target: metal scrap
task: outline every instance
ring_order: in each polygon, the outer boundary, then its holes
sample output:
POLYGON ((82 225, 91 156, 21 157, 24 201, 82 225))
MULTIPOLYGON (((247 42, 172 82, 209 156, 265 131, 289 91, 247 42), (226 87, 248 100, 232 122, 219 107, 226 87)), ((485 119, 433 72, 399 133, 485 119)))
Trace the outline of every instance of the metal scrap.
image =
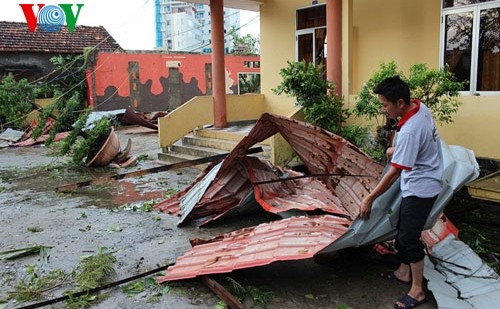
MULTIPOLYGON (((255 206, 272 213, 279 214, 283 219, 253 227, 249 227, 203 241, 192 241, 193 248, 177 259, 176 264, 168 268, 166 275, 159 278, 159 282, 191 278, 202 275, 228 272, 238 269, 264 265, 277 261, 309 258, 331 253, 344 248, 373 244, 393 239, 395 235, 401 194, 398 182, 374 202, 370 220, 358 219, 360 201, 376 184, 384 168, 361 151, 341 137, 309 124, 284 117, 264 113, 250 132, 219 166, 212 165, 202 172, 192 184, 176 195, 157 204, 157 208, 169 213, 182 216, 181 224, 191 219, 200 225, 227 215, 244 212, 255 206), (268 162, 261 159, 243 155, 247 149, 277 133, 281 134, 293 149, 313 176, 274 166, 268 162)), ((456 191, 479 176, 479 167, 471 150, 442 142, 444 161, 444 186, 427 221, 423 240, 429 249, 438 248, 443 239, 458 232, 441 212, 456 191)), ((494 287, 495 300, 500 294, 500 287, 494 287)), ((500 280, 494 277, 496 286, 500 280)))

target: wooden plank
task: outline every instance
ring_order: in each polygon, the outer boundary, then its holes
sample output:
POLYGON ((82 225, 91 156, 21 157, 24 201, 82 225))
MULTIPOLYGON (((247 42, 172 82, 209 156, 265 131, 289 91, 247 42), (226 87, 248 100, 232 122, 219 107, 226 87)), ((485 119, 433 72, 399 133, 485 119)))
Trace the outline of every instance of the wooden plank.
POLYGON ((498 172, 493 173, 482 178, 476 180, 466 185, 468 191, 471 196, 475 198, 480 199, 496 202, 500 202, 500 171, 496 171, 498 172))
MULTIPOLYGON (((224 159, 229 153, 196 159, 180 162, 156 167, 119 174, 91 179, 89 180, 76 183, 68 184, 56 187, 55 192, 72 192, 78 188, 86 186, 104 184, 110 181, 114 180, 118 180, 126 178, 131 178, 141 176, 148 174, 160 172, 182 168, 189 167, 210 162, 224 159)), ((252 154, 262 152, 262 147, 255 147, 247 150, 246 154, 252 154)))
POLYGON ((235 297, 220 284, 216 281, 207 276, 202 276, 201 278, 203 283, 210 289, 230 307, 228 308, 235 309, 245 309, 246 307, 235 297))

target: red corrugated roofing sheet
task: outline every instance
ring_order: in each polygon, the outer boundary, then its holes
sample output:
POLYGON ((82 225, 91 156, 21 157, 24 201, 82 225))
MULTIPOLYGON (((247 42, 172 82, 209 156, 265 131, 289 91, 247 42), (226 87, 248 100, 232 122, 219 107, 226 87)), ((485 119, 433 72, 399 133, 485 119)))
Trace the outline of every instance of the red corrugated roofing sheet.
POLYGON ((276 261, 291 260, 310 258, 316 253, 345 233, 351 222, 347 219, 327 215, 311 217, 294 217, 260 225, 221 235, 206 243, 195 246, 183 256, 177 259, 176 264, 168 268, 166 275, 158 278, 158 282, 177 280, 191 278, 202 275, 231 272, 233 270, 266 265, 276 261))
MULTIPOLYGON (((218 217, 225 212, 238 205, 247 194, 253 190, 257 201, 267 212, 278 213, 292 209, 311 211, 317 209, 327 212, 349 216, 353 218, 358 215, 360 200, 375 186, 383 168, 353 145, 341 137, 312 125, 284 117, 264 113, 249 133, 235 148, 224 161, 217 175, 189 216, 192 219, 202 219, 201 222, 206 222, 218 217), (325 176, 296 180, 279 181, 265 184, 255 184, 264 180, 278 180, 300 174, 299 173, 273 166, 254 157, 244 157, 244 153, 251 147, 277 133, 281 133, 312 174, 332 174, 332 176, 325 176)), ((171 198, 158 204, 157 208, 170 213, 179 214, 179 200, 186 194, 186 190, 171 198)), ((203 179, 199 177, 195 182, 203 179)))
MULTIPOLYGON (((304 212, 323 211, 326 215, 317 217, 294 217, 245 229, 221 236, 207 243, 195 246, 177 261, 160 281, 175 280, 195 277, 199 275, 228 272, 232 270, 269 264, 275 261, 309 258, 333 242, 346 232, 352 221, 359 213, 359 204, 364 195, 374 188, 383 168, 353 145, 341 137, 309 124, 284 117, 264 113, 249 133, 234 149, 222 163, 217 174, 210 174, 211 167, 207 168, 194 182, 207 181, 211 181, 199 200, 190 201, 189 214, 188 218, 199 220, 202 224, 220 217, 241 205, 247 196, 253 192, 255 199, 262 208, 269 212, 278 214, 291 210, 299 210, 304 212), (243 155, 249 148, 277 133, 281 134, 306 166, 310 173, 317 176, 298 178, 304 174, 274 166, 269 162, 243 155), (334 217, 327 213, 339 215, 334 217)), ((170 199, 159 203, 156 207, 170 213, 181 214, 180 200, 194 187, 194 183, 190 187, 170 199)))

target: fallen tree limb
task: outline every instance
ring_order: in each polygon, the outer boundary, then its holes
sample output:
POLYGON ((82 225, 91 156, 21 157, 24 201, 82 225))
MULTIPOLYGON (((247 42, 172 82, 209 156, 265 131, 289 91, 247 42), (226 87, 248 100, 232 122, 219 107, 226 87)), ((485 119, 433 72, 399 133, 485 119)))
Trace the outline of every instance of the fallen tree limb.
POLYGON ((57 298, 51 299, 44 301, 21 307, 16 308, 18 309, 29 309, 38 308, 68 300, 68 299, 96 293, 97 292, 129 282, 136 280, 140 278, 148 276, 159 272, 165 270, 176 263, 170 263, 170 264, 162 266, 152 270, 130 277, 126 278, 101 286, 91 289, 80 291, 72 294, 68 294, 57 298))
MULTIPOLYGON (((71 192, 79 188, 87 186, 102 184, 106 183, 113 180, 118 180, 126 178, 131 178, 145 175, 147 174, 160 172, 193 166, 223 159, 229 154, 221 154, 208 157, 191 160, 170 164, 151 168, 142 170, 133 171, 131 172, 96 178, 91 179, 86 181, 64 185, 56 187, 55 192, 71 192)), ((246 154, 253 154, 257 153, 262 152, 262 147, 255 147, 247 150, 246 154)))
POLYGON ((20 258, 31 255, 38 254, 43 250, 49 249, 53 247, 47 246, 38 245, 29 247, 22 248, 9 250, 0 252, 0 255, 8 255, 2 259, 9 260, 13 260, 19 258, 20 258))

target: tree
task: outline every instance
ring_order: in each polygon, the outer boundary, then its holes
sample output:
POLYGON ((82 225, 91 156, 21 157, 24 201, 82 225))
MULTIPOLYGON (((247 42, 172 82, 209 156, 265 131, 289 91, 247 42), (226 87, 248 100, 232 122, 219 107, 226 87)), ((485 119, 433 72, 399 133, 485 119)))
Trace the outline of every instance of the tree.
POLYGON ((3 127, 12 127, 18 129, 23 129, 26 125, 26 116, 33 108, 35 97, 35 88, 26 79, 22 79, 17 82, 12 74, 9 74, 0 81, 0 131, 3 131, 3 127))
POLYGON ((407 78, 399 68, 394 60, 388 63, 381 63, 379 70, 375 72, 371 78, 364 84, 357 96, 353 111, 356 116, 363 116, 370 120, 374 119, 378 120, 378 116, 382 116, 381 105, 377 97, 372 90, 376 85, 384 79, 396 75, 400 75, 402 79, 406 81, 410 89, 411 96, 422 100, 428 106, 437 122, 442 123, 449 123, 453 122, 452 115, 457 112, 461 102, 458 100, 459 92, 464 86, 464 82, 459 82, 447 66, 437 69, 430 68, 425 64, 416 64, 411 66, 407 78))
POLYGON ((431 69, 425 64, 416 64, 410 67, 408 77, 399 69, 395 61, 387 63, 381 63, 379 68, 363 86, 356 98, 356 102, 352 110, 354 115, 377 121, 377 133, 375 139, 381 160, 386 149, 389 145, 390 141, 390 131, 397 120, 382 117, 385 121, 384 125, 380 125, 379 121, 383 115, 381 105, 377 96, 373 93, 372 89, 385 78, 398 75, 407 82, 410 89, 411 97, 420 99, 430 108, 435 120, 439 123, 449 123, 453 122, 453 114, 457 112, 461 103, 458 99, 459 91, 464 88, 465 82, 459 82, 447 66, 437 69, 431 69))
POLYGON ((271 90, 278 95, 283 93, 287 95, 296 97, 298 105, 303 107, 305 120, 328 131, 343 137, 369 154, 373 153, 370 143, 367 139, 368 131, 367 127, 355 125, 346 126, 345 122, 350 115, 349 110, 344 108, 344 99, 334 94, 335 85, 323 78, 323 66, 304 61, 296 62, 287 61, 288 66, 279 70, 283 81, 275 88, 271 90))
POLYGON ((52 102, 45 108, 41 110, 39 118, 39 123, 33 132, 33 138, 36 139, 40 136, 43 128, 49 118, 55 119, 53 127, 49 132, 49 138, 45 141, 45 145, 49 146, 53 143, 56 133, 63 131, 70 131, 69 135, 61 142, 60 155, 71 153, 73 162, 78 165, 82 164, 91 159, 100 148, 111 131, 111 127, 117 124, 115 119, 111 117, 105 117, 98 120, 91 124, 86 123, 91 110, 86 105, 86 95, 87 89, 85 72, 87 61, 94 49, 86 49, 83 55, 56 56, 50 59, 54 66, 54 70, 46 78, 40 88, 44 89, 49 88, 53 90, 54 98, 52 102))
POLYGON ((234 26, 233 25, 229 31, 229 36, 231 37, 233 44, 232 48, 229 53, 230 54, 239 55, 243 55, 260 54, 260 44, 259 39, 254 37, 250 34, 246 34, 245 36, 240 36, 238 32, 239 29, 234 26))

